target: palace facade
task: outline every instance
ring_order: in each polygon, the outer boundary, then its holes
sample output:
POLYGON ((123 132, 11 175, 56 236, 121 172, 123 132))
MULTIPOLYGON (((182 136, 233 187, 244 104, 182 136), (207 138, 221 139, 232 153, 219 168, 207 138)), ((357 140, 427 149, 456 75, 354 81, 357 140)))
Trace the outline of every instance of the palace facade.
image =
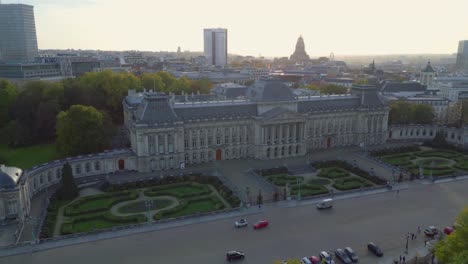
POLYGON ((314 151, 328 148, 361 145, 374 145, 384 143, 387 137, 388 109, 373 86, 361 85, 353 86, 350 94, 297 97, 293 95, 292 90, 278 80, 261 80, 249 87, 244 100, 216 101, 186 101, 179 104, 172 96, 150 91, 138 93, 131 91, 123 102, 125 124, 128 129, 132 150, 137 157, 138 170, 144 172, 180 168, 192 164, 231 159, 274 159, 301 156, 314 151))

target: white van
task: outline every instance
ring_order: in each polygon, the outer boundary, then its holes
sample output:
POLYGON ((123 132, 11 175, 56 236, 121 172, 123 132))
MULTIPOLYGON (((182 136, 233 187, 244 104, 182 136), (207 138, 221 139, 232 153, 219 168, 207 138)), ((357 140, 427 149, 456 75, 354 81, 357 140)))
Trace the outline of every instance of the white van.
POLYGON ((317 209, 323 209, 332 208, 333 204, 333 199, 329 198, 327 199, 325 199, 321 201, 321 202, 317 204, 317 209))

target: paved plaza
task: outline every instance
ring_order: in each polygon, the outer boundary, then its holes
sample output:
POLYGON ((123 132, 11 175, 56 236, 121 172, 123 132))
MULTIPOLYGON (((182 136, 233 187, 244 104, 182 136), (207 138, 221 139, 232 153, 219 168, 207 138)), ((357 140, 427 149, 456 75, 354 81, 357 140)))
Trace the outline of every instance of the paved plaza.
MULTIPOLYGON (((237 229, 233 227, 234 218, 198 223, 112 239, 80 244, 27 254, 0 258, 0 263, 16 264, 37 263, 154 263, 224 263, 224 251, 235 249, 243 251, 248 255, 243 263, 270 263, 275 259, 279 259, 317 254, 321 250, 329 250, 347 246, 353 247, 361 257, 361 263, 389 263, 391 258, 378 259, 370 255, 366 249, 366 242, 373 241, 382 247, 386 256, 397 256, 403 253, 405 241, 404 235, 408 232, 416 232, 417 226, 435 225, 442 227, 452 224, 455 216, 463 207, 468 205, 468 180, 436 184, 425 184, 415 183, 399 193, 391 192, 336 201, 334 209, 327 211, 317 211, 312 204, 287 208, 278 204, 265 205, 261 213, 246 216, 250 223, 263 218, 270 220, 270 226, 263 230, 255 231, 251 228, 237 229)), ((410 241, 410 250, 423 244, 421 237, 416 241, 410 241)))

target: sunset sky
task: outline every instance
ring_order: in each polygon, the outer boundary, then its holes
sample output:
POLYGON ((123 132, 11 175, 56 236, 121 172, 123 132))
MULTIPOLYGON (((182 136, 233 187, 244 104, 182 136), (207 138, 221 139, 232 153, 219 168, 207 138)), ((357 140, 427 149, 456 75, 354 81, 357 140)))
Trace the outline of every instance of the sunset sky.
POLYGON ((295 42, 300 34, 304 37, 307 52, 312 56, 327 55, 333 52, 337 55, 435 53, 455 53, 460 39, 468 39, 468 0, 447 0, 443 1, 427 0, 298 0, 281 1, 277 0, 239 0, 233 1, 211 0, 22 0, 2 0, 3 3, 21 3, 34 5, 39 49, 68 48, 81 49, 175 51, 179 45, 183 50, 203 51, 203 28, 216 27, 228 28, 228 39, 229 53, 259 56, 289 56, 294 50, 295 42))

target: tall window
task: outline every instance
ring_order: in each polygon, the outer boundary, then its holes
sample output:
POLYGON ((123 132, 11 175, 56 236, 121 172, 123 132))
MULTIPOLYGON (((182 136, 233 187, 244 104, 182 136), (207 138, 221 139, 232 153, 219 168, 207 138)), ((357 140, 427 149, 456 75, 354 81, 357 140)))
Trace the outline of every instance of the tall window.
POLYGON ((188 140, 186 137, 184 140, 184 148, 186 148, 186 150, 189 146, 188 140))
POLYGON ((79 164, 75 166, 75 172, 76 174, 80 174, 81 172, 81 165, 79 164))
POLYGON ((48 171, 47 176, 47 181, 50 182, 52 181, 52 171, 48 171))
POLYGON ((99 171, 100 169, 100 162, 99 161, 95 161, 94 164, 94 169, 95 171, 99 171))
POLYGON ((91 170, 91 166, 89 162, 85 163, 85 169, 86 173, 89 173, 91 170))
POLYGON ((219 145, 221 144, 221 137, 222 136, 218 135, 216 137, 216 144, 219 145))
POLYGON ((184 158, 185 162, 187 163, 189 161, 189 157, 188 153, 185 153, 184 158))

